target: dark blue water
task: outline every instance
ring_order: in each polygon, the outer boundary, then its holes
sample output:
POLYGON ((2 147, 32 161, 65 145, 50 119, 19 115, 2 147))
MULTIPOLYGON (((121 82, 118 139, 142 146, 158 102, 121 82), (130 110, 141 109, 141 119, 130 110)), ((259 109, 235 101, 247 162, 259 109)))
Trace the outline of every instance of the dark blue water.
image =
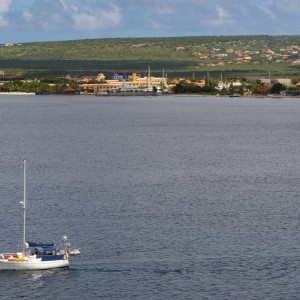
POLYGON ((300 176, 300 99, 258 99, 198 97, 159 97, 147 98, 76 96, 55 97, 47 96, 0 96, 0 251, 15 250, 22 237, 22 213, 18 203, 22 198, 22 179, 21 160, 26 157, 28 164, 28 239, 56 241, 64 234, 68 234, 70 241, 81 249, 82 255, 72 258, 70 269, 19 272, 7 271, 0 272, 0 299, 36 298, 45 299, 300 299, 300 236, 299 232, 300 176))

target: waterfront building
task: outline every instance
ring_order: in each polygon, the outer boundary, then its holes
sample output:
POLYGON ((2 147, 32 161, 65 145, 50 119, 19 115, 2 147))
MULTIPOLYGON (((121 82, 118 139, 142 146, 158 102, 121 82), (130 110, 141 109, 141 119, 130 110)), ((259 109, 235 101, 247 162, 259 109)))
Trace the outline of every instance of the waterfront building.
POLYGON ((125 72, 117 73, 119 72, 114 72, 112 76, 112 78, 113 80, 126 81, 132 80, 133 81, 140 77, 140 74, 139 74, 135 72, 125 72))
POLYGON ((254 77, 246 77, 247 81, 252 82, 250 83, 255 83, 259 82, 263 83, 268 84, 280 83, 288 86, 292 84, 292 82, 290 78, 265 78, 257 76, 252 76, 254 77))
POLYGON ((139 91, 145 91, 149 89, 150 84, 151 88, 156 87, 158 91, 162 90, 162 91, 166 89, 167 85, 167 78, 151 77, 150 78, 146 77, 140 78, 135 79, 137 80, 132 81, 106 80, 106 83, 98 83, 92 84, 86 83, 78 85, 80 89, 83 90, 95 93, 112 92, 139 91))

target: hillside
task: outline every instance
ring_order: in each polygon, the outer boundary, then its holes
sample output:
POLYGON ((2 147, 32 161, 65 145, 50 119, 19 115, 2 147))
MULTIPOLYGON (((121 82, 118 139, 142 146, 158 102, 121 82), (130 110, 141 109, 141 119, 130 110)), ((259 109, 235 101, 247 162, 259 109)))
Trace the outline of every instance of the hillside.
POLYGON ((101 72, 108 74, 114 71, 136 71, 143 72, 149 64, 154 73, 161 74, 163 67, 170 77, 195 73, 199 76, 205 72, 219 73, 221 72, 233 75, 266 75, 270 70, 274 76, 288 76, 293 77, 297 76, 300 68, 300 36, 221 36, 217 37, 201 36, 198 37, 135 38, 96 39, 53 42, 45 42, 9 45, 0 45, 0 70, 4 70, 6 73, 17 72, 25 73, 32 76, 46 74, 92 74, 101 72))

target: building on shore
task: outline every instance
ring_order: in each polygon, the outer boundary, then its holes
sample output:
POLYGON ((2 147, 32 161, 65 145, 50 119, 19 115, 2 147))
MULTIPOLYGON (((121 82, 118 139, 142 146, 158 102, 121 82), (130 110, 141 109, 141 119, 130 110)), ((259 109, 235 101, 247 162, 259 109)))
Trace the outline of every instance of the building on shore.
POLYGON ((87 91, 94 93, 103 93, 107 92, 112 93, 121 92, 125 92, 140 91, 138 92, 147 91, 153 91, 154 86, 157 91, 165 91, 167 86, 167 79, 162 77, 154 77, 150 77, 136 78, 136 80, 132 80, 122 81, 114 79, 112 80, 108 80, 104 83, 85 83, 79 85, 80 90, 87 91))
POLYGON ((268 78, 256 76, 251 76, 253 77, 246 77, 246 80, 252 83, 256 83, 258 82, 266 84, 271 84, 280 83, 288 86, 292 84, 292 80, 289 78, 268 78))
POLYGON ((101 73, 96 76, 84 76, 84 77, 77 80, 78 81, 88 82, 91 81, 95 80, 98 81, 105 81, 105 75, 102 73, 101 73))
POLYGON ((113 81, 114 80, 125 81, 135 81, 136 79, 141 77, 142 76, 138 73, 134 72, 114 72, 112 76, 113 81))

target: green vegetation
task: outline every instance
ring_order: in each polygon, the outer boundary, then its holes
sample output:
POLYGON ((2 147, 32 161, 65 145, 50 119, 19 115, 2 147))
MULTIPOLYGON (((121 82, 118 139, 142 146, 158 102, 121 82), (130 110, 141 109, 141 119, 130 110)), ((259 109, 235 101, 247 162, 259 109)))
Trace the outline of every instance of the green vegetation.
POLYGON ((37 94, 50 94, 63 93, 66 88, 70 87, 74 89, 74 90, 78 90, 78 83, 74 81, 70 80, 56 78, 52 77, 48 77, 39 81, 35 80, 31 81, 27 81, 15 80, 7 82, 2 86, 0 86, 0 92, 33 92, 37 94))
POLYGON ((212 86, 206 86, 202 87, 195 85, 192 83, 187 83, 183 81, 175 85, 174 89, 173 87, 173 92, 176 94, 215 94, 219 92, 212 86))
POLYGON ((8 73, 21 73, 31 77, 42 77, 50 74, 57 76, 68 74, 72 75, 95 74, 101 72, 108 76, 114 71, 131 71, 146 72, 146 66, 150 64, 153 76, 161 75, 163 67, 168 74, 168 77, 191 77, 193 73, 198 78, 203 77, 204 72, 211 72, 212 76, 222 73, 233 76, 244 76, 255 75, 266 76, 270 70, 273 76, 288 76, 294 78, 299 78, 300 61, 300 36, 262 36, 217 36, 146 38, 126 38, 98 39, 52 42, 29 43, 14 45, 0 45, 0 69, 8 73))
POLYGON ((270 91, 271 94, 278 94, 282 91, 286 89, 285 85, 284 85, 280 83, 277 83, 273 84, 273 85, 270 91))

